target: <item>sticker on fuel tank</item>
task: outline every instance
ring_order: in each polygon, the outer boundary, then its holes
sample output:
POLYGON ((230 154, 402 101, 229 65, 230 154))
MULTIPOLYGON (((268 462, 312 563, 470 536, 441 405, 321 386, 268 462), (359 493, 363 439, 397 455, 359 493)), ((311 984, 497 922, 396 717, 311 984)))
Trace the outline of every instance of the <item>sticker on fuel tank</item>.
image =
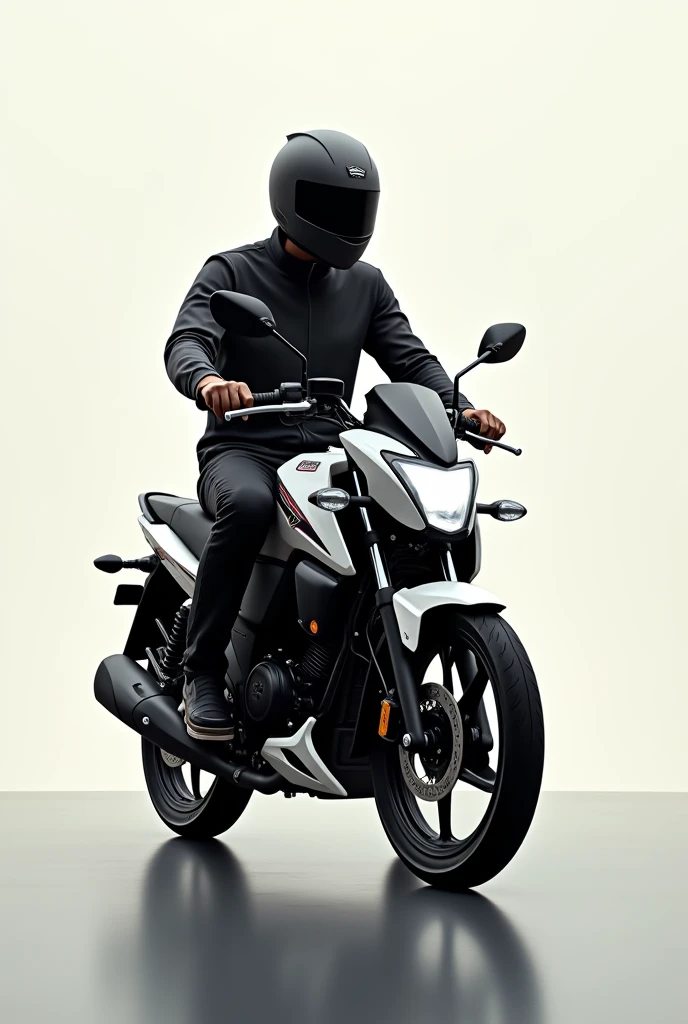
POLYGON ((329 550, 315 531, 309 521, 287 490, 284 484, 280 482, 278 487, 277 500, 278 505, 284 514, 289 527, 301 533, 329 555, 329 550))
POLYGON ((316 461, 309 461, 305 460, 297 464, 296 471, 305 472, 314 472, 318 469, 322 462, 316 461))

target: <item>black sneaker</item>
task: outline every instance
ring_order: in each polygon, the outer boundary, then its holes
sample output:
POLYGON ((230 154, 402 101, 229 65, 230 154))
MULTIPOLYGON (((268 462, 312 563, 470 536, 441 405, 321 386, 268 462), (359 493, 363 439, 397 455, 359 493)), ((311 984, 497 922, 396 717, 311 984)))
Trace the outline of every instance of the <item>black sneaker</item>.
POLYGON ((200 676, 185 680, 183 690, 184 718, 188 734, 196 740, 229 741, 234 738, 234 726, 232 709, 224 694, 224 681, 213 676, 200 676))

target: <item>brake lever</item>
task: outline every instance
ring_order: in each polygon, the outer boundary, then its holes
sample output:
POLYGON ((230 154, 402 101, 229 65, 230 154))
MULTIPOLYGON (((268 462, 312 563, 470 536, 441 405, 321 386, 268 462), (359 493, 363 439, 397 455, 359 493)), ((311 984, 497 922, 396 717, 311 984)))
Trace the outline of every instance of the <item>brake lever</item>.
POLYGON ((522 448, 515 448, 503 442, 487 438, 481 435, 465 430, 458 434, 459 439, 465 440, 474 447, 482 450, 489 445, 502 449, 516 456, 522 455, 522 448))
POLYGON ((304 401, 302 402, 284 403, 262 406, 243 407, 239 409, 229 411, 224 414, 225 422, 237 418, 254 415, 261 413, 288 413, 309 412, 315 403, 311 401, 304 401))

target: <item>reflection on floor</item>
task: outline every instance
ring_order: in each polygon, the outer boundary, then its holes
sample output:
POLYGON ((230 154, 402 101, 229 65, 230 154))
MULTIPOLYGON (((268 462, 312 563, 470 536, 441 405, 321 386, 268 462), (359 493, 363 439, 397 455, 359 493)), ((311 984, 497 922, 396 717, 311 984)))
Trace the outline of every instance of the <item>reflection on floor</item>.
POLYGON ((221 1020, 245 1024, 356 1024, 360 1022, 502 1024, 679 1022, 688 1018, 685 960, 688 901, 688 795, 545 794, 530 836, 511 867, 478 893, 452 896, 420 885, 392 856, 370 803, 256 797, 232 833, 206 845, 169 837, 142 794, 84 794, 7 794, 0 796, 3 830, 0 852, 0 1019, 7 1024, 68 1021, 72 1024, 204 1024, 221 1020))

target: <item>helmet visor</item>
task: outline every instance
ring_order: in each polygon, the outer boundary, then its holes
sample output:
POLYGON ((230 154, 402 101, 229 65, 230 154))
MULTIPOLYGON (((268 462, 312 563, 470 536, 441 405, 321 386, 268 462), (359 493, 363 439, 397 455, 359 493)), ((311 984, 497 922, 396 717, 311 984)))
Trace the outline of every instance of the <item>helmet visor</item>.
POLYGON ((379 197, 379 192, 367 190, 322 184, 300 179, 296 181, 295 192, 295 211, 297 216, 323 230, 345 238, 363 238, 371 235, 374 227, 379 197))

